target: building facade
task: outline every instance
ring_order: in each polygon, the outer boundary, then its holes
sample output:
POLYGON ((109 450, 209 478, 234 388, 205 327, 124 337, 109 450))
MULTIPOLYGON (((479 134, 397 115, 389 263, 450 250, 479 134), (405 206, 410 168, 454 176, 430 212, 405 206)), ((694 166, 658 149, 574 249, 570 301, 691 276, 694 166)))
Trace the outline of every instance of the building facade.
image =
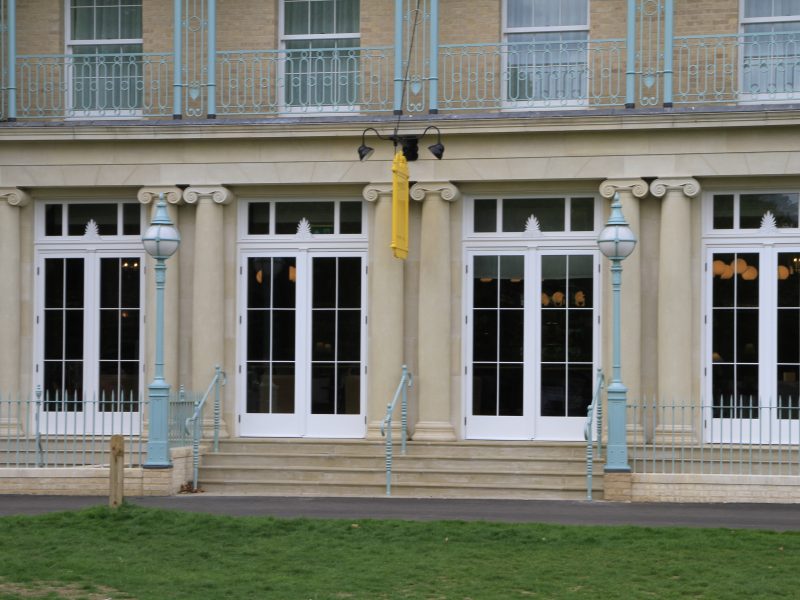
POLYGON ((0 389, 12 393, 43 389, 50 411, 81 412, 81 397, 117 399, 97 406, 96 422, 113 418, 114 405, 137 402, 152 377, 155 336, 153 266, 139 239, 162 192, 183 241, 167 264, 166 379, 203 390, 220 364, 228 376, 221 420, 229 437, 376 438, 405 363, 416 376, 411 396, 411 428, 415 440, 580 440, 598 369, 610 370, 610 297, 607 267, 595 244, 615 192, 639 241, 623 272, 622 369, 632 402, 651 397, 672 405, 712 404, 699 421, 656 424, 705 438, 744 441, 756 430, 798 441, 800 360, 800 92, 800 3, 771 0, 269 0, 25 0, 3 0, 0 198, 0 389), (391 144, 374 134, 418 137, 419 159, 411 162, 410 249, 407 261, 391 256, 391 144), (447 150, 440 161, 424 149, 439 139, 447 150), (375 155, 361 162, 356 151, 360 143, 375 146, 375 155))

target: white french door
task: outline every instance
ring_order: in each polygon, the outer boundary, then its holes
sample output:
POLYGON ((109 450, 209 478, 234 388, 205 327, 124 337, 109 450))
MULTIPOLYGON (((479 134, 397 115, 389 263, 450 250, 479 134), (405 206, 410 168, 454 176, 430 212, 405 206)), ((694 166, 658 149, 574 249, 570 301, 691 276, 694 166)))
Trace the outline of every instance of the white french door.
POLYGON ((707 299, 706 340, 705 429, 707 441, 731 443, 769 443, 800 444, 800 302, 800 246, 778 245, 745 247, 713 248, 708 251, 706 266, 707 299))
POLYGON ((598 325, 597 257, 594 251, 539 249, 502 251, 471 251, 466 258, 465 296, 467 313, 465 321, 466 407, 466 437, 476 439, 515 439, 582 440, 587 407, 591 402, 597 361, 598 325))
POLYGON ((366 303, 365 254, 360 252, 278 251, 273 252, 255 251, 242 254, 240 268, 240 389, 244 390, 240 405, 240 436, 328 437, 357 438, 365 435, 365 309, 366 303))
POLYGON ((42 388, 42 410, 39 416, 40 430, 46 433, 77 433, 90 432, 139 433, 141 421, 140 417, 143 368, 142 358, 143 336, 143 254, 139 251, 83 249, 79 251, 41 251, 37 263, 37 299, 36 384, 42 388))

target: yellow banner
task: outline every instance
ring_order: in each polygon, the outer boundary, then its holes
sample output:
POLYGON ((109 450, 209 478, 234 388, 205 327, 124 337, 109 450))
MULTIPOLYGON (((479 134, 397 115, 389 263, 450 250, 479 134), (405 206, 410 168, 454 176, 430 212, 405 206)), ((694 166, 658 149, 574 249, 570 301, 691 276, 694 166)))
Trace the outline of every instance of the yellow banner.
POLYGON ((404 259, 408 258, 408 234, 409 186, 409 172, 407 162, 401 150, 395 154, 392 168, 393 178, 392 217, 392 237, 391 246, 395 258, 404 259))

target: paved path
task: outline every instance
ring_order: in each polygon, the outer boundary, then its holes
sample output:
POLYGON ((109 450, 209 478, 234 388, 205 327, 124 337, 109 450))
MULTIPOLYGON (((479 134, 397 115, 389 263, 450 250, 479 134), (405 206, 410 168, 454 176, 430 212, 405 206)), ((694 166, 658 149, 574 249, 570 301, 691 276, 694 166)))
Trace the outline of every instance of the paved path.
MULTIPOLYGON (((633 504, 602 502, 491 500, 456 500, 389 498, 251 497, 210 496, 201 494, 170 497, 127 498, 131 502, 143 506, 177 510, 239 516, 259 516, 358 519, 459 520, 475 520, 509 522, 534 522, 566 524, 713 527, 800 531, 800 505, 756 504, 711 504, 643 503, 633 504)), ((83 508, 107 503, 107 499, 102 497, 0 495, 0 516, 19 514, 34 514, 83 508)))

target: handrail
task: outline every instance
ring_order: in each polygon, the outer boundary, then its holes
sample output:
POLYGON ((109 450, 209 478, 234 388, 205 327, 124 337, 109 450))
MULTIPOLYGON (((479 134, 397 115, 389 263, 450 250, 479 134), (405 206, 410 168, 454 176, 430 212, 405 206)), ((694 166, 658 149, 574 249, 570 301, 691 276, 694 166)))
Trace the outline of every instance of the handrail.
POLYGON ((387 410, 386 415, 381 424, 381 435, 386 437, 385 453, 386 459, 386 489, 387 496, 391 496, 391 477, 393 454, 392 421, 394 411, 398 398, 402 398, 401 405, 401 424, 402 454, 406 455, 407 425, 407 389, 413 386, 413 376, 408 370, 407 366, 403 364, 401 378, 396 391, 392 400, 387 406, 387 410))
POLYGON ((598 368, 597 373, 595 393, 592 402, 588 408, 586 421, 584 429, 584 437, 587 442, 586 458, 587 462, 587 500, 592 501, 592 486, 593 464, 594 457, 593 452, 593 446, 594 442, 593 435, 594 429, 593 424, 596 420, 597 443, 598 451, 598 458, 602 457, 602 409, 601 392, 604 386, 604 376, 602 370, 598 368), (597 417, 595 421, 594 417, 595 413, 597 417))
POLYGON ((221 369, 219 365, 215 365, 215 374, 205 393, 200 400, 195 402, 194 411, 191 417, 187 418, 185 424, 186 430, 192 437, 193 442, 192 446, 193 450, 193 478, 192 487, 193 491, 197 491, 199 464, 199 444, 201 436, 200 417, 206 401, 214 389, 215 394, 214 409, 213 450, 216 454, 219 450, 220 406, 220 387, 227 384, 227 378, 225 373, 221 369))

